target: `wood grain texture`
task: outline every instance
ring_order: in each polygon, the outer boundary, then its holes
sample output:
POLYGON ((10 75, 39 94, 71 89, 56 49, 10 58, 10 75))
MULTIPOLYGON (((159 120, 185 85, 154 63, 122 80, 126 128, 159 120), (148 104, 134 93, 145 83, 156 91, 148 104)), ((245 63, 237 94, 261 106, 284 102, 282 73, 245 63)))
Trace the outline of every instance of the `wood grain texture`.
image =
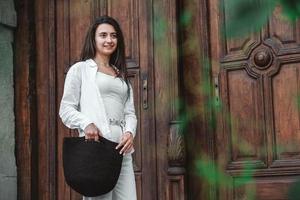
POLYGON ((185 195, 184 180, 185 179, 184 176, 169 176, 168 178, 167 187, 166 200, 183 200, 185 199, 185 195))
POLYGON ((56 91, 55 68, 55 24, 54 20, 55 16, 55 9, 53 1, 35 1, 35 20, 36 42, 36 60, 36 68, 37 102, 36 101, 37 109, 37 116, 38 146, 38 190, 39 198, 47 200, 55 199, 57 194, 56 187, 56 120, 57 116, 56 111, 56 101, 55 97, 56 91))
POLYGON ((31 199, 37 199, 38 192, 37 191, 37 182, 38 178, 37 173, 37 141, 36 118, 36 102, 34 57, 35 51, 34 47, 35 43, 34 38, 34 20, 32 14, 33 10, 33 1, 28 0, 24 1, 16 1, 16 10, 18 14, 18 25, 15 34, 15 44, 14 53, 15 57, 14 70, 15 105, 16 145, 16 156, 18 179, 18 199, 30 200, 31 199))
POLYGON ((298 64, 294 63, 295 64, 283 65, 281 70, 279 74, 273 78, 273 94, 274 116, 275 125, 274 132, 276 140, 275 142, 276 152, 276 159, 286 160, 284 159, 293 160, 299 160, 300 158, 299 139, 300 141, 299 120, 299 109, 298 105, 299 91, 299 70, 298 64))
MULTIPOLYGON (((244 186, 235 187, 233 190, 233 199, 235 200, 248 199, 250 194, 251 194, 254 199, 261 200, 287 199, 287 195, 291 184, 297 180, 297 176, 291 176, 289 177, 278 177, 279 180, 274 179, 276 178, 270 177, 259 177, 254 179, 248 183, 243 185, 244 186)), ((242 180, 236 179, 234 179, 233 184, 240 184, 238 183, 242 180)))

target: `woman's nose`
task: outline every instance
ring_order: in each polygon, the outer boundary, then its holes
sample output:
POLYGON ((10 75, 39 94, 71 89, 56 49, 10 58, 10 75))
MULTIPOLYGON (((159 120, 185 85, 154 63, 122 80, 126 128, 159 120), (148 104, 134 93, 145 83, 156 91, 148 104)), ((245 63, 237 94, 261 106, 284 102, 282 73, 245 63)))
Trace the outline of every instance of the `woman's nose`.
POLYGON ((107 42, 112 42, 112 39, 109 35, 106 39, 107 42))

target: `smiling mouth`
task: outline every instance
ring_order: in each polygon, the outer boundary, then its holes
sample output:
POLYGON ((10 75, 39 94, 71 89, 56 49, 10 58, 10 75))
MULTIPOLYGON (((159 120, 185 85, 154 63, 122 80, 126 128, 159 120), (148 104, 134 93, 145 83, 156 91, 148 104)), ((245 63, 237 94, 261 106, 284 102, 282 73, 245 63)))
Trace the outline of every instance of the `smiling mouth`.
POLYGON ((113 48, 115 46, 103 46, 106 48, 113 48))

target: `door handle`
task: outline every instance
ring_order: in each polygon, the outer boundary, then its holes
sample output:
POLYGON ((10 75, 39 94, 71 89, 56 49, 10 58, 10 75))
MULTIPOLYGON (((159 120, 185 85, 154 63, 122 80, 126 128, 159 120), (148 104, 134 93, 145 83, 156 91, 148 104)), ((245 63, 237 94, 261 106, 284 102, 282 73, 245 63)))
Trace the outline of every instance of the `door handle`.
POLYGON ((144 77, 143 75, 142 82, 142 97, 143 105, 143 109, 147 109, 148 107, 148 82, 146 74, 144 77))
POLYGON ((214 78, 214 82, 215 96, 215 105, 218 106, 220 105, 219 89, 219 77, 217 76, 215 77, 214 78))

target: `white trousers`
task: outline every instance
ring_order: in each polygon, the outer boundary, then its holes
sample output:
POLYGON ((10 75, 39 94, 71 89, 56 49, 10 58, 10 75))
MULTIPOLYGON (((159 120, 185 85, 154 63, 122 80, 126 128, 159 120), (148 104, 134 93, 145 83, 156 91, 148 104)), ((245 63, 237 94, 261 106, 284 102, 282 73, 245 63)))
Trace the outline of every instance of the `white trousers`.
POLYGON ((131 154, 126 154, 128 155, 124 155, 120 175, 117 183, 113 190, 106 194, 100 196, 94 197, 83 197, 83 200, 135 200, 137 199, 136 194, 136 189, 135 178, 133 169, 132 156, 131 154))

